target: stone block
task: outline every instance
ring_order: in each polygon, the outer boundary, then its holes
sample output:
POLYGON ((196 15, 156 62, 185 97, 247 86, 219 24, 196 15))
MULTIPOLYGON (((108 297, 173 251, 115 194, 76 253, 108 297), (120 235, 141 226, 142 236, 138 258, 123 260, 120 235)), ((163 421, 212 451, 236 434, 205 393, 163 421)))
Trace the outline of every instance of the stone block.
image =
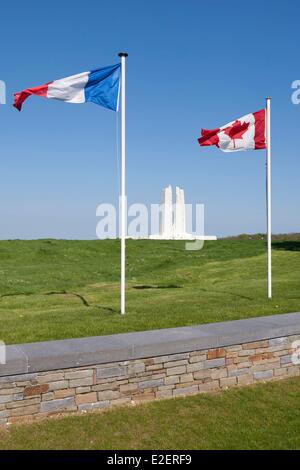
POLYGON ((106 401, 102 401, 90 403, 84 403, 79 405, 78 408, 79 411, 90 411, 98 409, 108 408, 110 405, 110 403, 107 399, 106 401))
POLYGON ((146 369, 146 367, 144 363, 138 363, 136 364, 129 364, 127 368, 127 374, 129 375, 143 373, 146 369))
POLYGON ((7 418, 9 415, 9 411, 7 410, 2 410, 4 411, 0 411, 0 420, 4 418, 7 418))
POLYGON ((24 398, 23 393, 16 393, 18 394, 13 394, 13 401, 17 401, 25 399, 24 398))
MULTIPOLYGON (((242 357, 243 356, 239 356, 235 358, 234 359, 234 364, 242 364, 247 363, 248 365, 250 358, 250 356, 246 356, 242 357)), ((245 365, 241 366, 241 367, 245 367, 243 366, 245 365)))
POLYGON ((0 383, 2 388, 2 384, 20 384, 21 387, 24 382, 24 385, 28 384, 37 380, 37 374, 35 373, 31 373, 27 374, 11 375, 0 377, 0 383))
POLYGON ((21 392, 23 392, 24 388, 25 387, 11 387, 11 384, 6 384, 9 386, 5 387, 1 384, 0 385, 0 396, 3 395, 8 395, 15 394, 21 392))
POLYGON ((249 374, 249 368, 242 368, 234 370, 228 372, 229 377, 237 377, 242 375, 249 374))
MULTIPOLYGON (((175 386, 175 385, 165 385, 158 387, 158 389, 156 390, 162 391, 167 390, 171 390, 176 387, 175 386)), ((181 385, 183 385, 182 383, 181 385)))
POLYGON ((191 373, 199 371, 203 369, 204 369, 204 365, 206 361, 200 361, 198 362, 197 362, 190 364, 187 365, 187 373, 191 373))
POLYGON ((189 374, 184 374, 179 376, 180 380, 181 383, 192 382, 194 380, 193 373, 187 373, 189 374))
POLYGON ((85 370, 81 370, 68 372, 65 372, 65 379, 70 379, 70 380, 86 378, 89 377, 90 379, 93 375, 93 369, 89 369, 85 370))
MULTIPOLYGON (((40 404, 36 404, 36 405, 25 406, 12 409, 9 412, 10 417, 24 416, 28 416, 36 414, 40 412, 40 408, 41 406, 40 404)), ((44 403, 52 403, 50 402, 41 402, 44 403)))
POLYGON ((249 368, 253 366, 253 363, 251 362, 244 362, 236 364, 236 366, 238 369, 243 368, 241 369, 248 368, 249 368))
POLYGON ((280 337, 278 338, 270 339, 269 342, 269 347, 271 348, 281 346, 279 347, 285 348, 283 347, 289 343, 288 337, 280 337))
POLYGON ((204 369, 220 367, 225 366, 225 358, 220 358, 216 359, 213 359, 204 361, 203 366, 204 369))
POLYGON ((254 362, 259 361, 263 361, 268 360, 274 358, 274 354, 271 352, 264 352, 266 353, 255 354, 249 357, 250 361, 254 362))
POLYGON ((11 394, 7 395, 1 395, 0 398, 0 404, 8 403, 9 402, 13 401, 13 395, 11 394))
POLYGON ((126 384, 120 385, 120 392, 123 393, 130 393, 138 390, 138 387, 137 383, 130 383, 126 384))
POLYGON ((230 377, 226 378, 221 378, 220 381, 220 387, 222 388, 226 388, 235 386, 237 383, 237 378, 235 377, 230 377))
POLYGON ((199 385, 199 392, 202 393, 208 392, 211 391, 215 391, 219 389, 219 382, 218 380, 214 380, 212 381, 200 384, 199 385))
POLYGON ((206 354, 200 354, 198 355, 192 356, 189 358, 189 362, 192 364, 196 362, 200 362, 206 360, 206 354))
POLYGON ((239 351, 238 356, 241 357, 249 356, 253 355, 253 354, 255 350, 251 349, 241 349, 243 350, 239 351))
POLYGON ((44 393, 47 393, 49 389, 49 385, 47 384, 37 384, 39 385, 34 385, 25 387, 23 394, 24 398, 27 397, 33 396, 40 395, 44 393))
POLYGON ((207 358, 208 360, 220 358, 224 358, 226 354, 224 348, 215 348, 217 349, 212 349, 207 352, 207 358))
POLYGON ((85 378, 69 380, 69 387, 75 387, 89 386, 93 385, 93 377, 87 377, 85 378))
POLYGON ((75 399, 76 405, 80 405, 80 404, 97 402, 97 393, 95 392, 91 392, 84 394, 76 395, 75 399))
POLYGON ((118 391, 106 390, 108 391, 104 391, 98 392, 98 401, 103 401, 116 399, 120 397, 120 392, 118 391))
POLYGON ((249 385, 253 383, 254 381, 253 375, 251 374, 246 374, 244 375, 238 376, 237 379, 238 385, 249 385))
POLYGON ((169 390, 158 390, 155 395, 158 399, 168 398, 173 396, 172 393, 172 389, 167 389, 169 390))
POLYGON ((55 392, 49 392, 47 393, 42 395, 42 401, 44 401, 53 400, 55 396, 54 393, 55 392))
POLYGON ((290 354, 290 351, 287 349, 283 350, 285 349, 281 349, 281 350, 276 351, 272 354, 274 354, 274 357, 279 357, 284 356, 290 354))
POLYGON ((281 365, 289 364, 292 363, 292 355, 285 355, 280 357, 280 361, 281 365))
POLYGON ((187 358, 182 360, 173 361, 165 362, 164 364, 164 368, 169 368, 173 367, 182 366, 186 365, 188 362, 187 358))
POLYGON ((139 380, 144 378, 144 379, 148 377, 149 379, 152 378, 160 378, 165 376, 165 373, 166 369, 162 368, 154 370, 145 372, 137 375, 136 377, 140 378, 139 379, 139 380))
POLYGON ((131 403, 131 397, 123 397, 111 401, 110 404, 112 406, 122 406, 127 405, 131 403))
POLYGON ((292 376, 299 375, 300 370, 298 365, 292 365, 294 366, 289 366, 287 369, 288 376, 292 376))
POLYGON ((211 372, 211 376, 212 380, 223 378, 227 377, 228 376, 228 372, 226 368, 222 368, 220 369, 212 370, 211 372))
POLYGON ((154 365, 154 359, 152 358, 147 358, 149 359, 144 359, 144 361, 143 361, 146 367, 154 365))
POLYGON ((6 408, 9 409, 13 409, 27 406, 39 404, 41 400, 40 396, 35 398, 31 398, 25 399, 21 401, 17 401, 11 402, 6 404, 6 408))
POLYGON ((201 350, 191 351, 189 354, 189 358, 193 357, 194 356, 206 355, 205 356, 206 358, 207 350, 203 350, 205 349, 201 350))
POLYGON ((162 363, 157 363, 159 364, 155 364, 147 366, 146 369, 147 371, 151 371, 162 370, 162 363))
POLYGON ((69 384, 67 380, 59 380, 61 381, 50 382, 49 385, 49 391, 55 391, 55 390, 68 388, 69 384))
POLYGON ((263 371, 258 371, 253 374, 255 380, 264 380, 269 379, 273 377, 273 370, 267 370, 263 371))
POLYGON ((173 367, 166 369, 167 376, 176 375, 178 375, 186 373, 186 366, 181 366, 177 367, 173 367))
POLYGON ((263 340, 261 341, 257 341, 249 343, 246 343, 242 345, 242 348, 245 349, 252 349, 263 348, 267 348, 269 345, 269 340, 263 340))
POLYGON ((115 382, 103 383, 95 385, 94 384, 91 388, 92 391, 97 391, 114 390, 118 390, 120 386, 116 380, 115 382))
POLYGON ((116 366, 104 367, 100 367, 96 369, 97 371, 97 381, 111 377, 115 377, 126 376, 127 374, 127 366, 123 366, 115 365, 116 366))
POLYGON ((48 373, 41 375, 40 374, 37 378, 38 383, 42 384, 52 382, 56 382, 64 380, 64 373, 62 372, 59 372, 55 373, 48 373))
POLYGON ((73 396, 75 395, 75 390, 73 387, 72 389, 68 388, 70 389, 66 389, 58 390, 54 391, 54 398, 57 399, 61 399, 73 396))
POLYGON ((58 399, 50 401, 41 402, 41 412, 55 412, 67 410, 74 409, 75 405, 75 398, 73 397, 69 397, 62 399, 58 399))
POLYGON ((153 392, 144 392, 146 393, 142 393, 134 395, 132 402, 146 401, 150 401, 154 399, 155 397, 155 393, 153 392))
POLYGON ((253 372, 264 371, 272 369, 280 368, 280 363, 278 362, 276 363, 256 363, 256 365, 251 368, 252 373, 253 372))
POLYGON ((165 377, 164 382, 165 385, 173 385, 177 383, 179 383, 179 376, 175 376, 176 375, 172 376, 169 376, 165 377))
POLYGON ((87 393, 91 391, 92 391, 92 386, 80 386, 73 390, 76 390, 75 394, 87 393))
POLYGON ((211 378, 211 375, 212 371, 208 369, 202 369, 204 370, 200 370, 193 373, 194 377, 195 380, 199 380, 209 378, 211 378))
POLYGON ((193 386, 186 387, 182 387, 173 389, 173 396, 184 395, 186 395, 198 393, 199 390, 198 385, 191 385, 193 386))
POLYGON ((227 359, 231 359, 234 358, 239 357, 240 353, 241 352, 235 351, 230 351, 226 353, 226 357, 227 359))
POLYGON ((155 388, 163 385, 164 384, 164 380, 162 377, 161 379, 147 380, 148 381, 139 382, 138 384, 138 388, 140 389, 155 388))
POLYGON ((275 369, 274 372, 274 376, 276 377, 280 377, 286 375, 287 375, 287 368, 278 368, 280 369, 275 369))
POLYGON ((163 363, 168 362, 181 360, 188 359, 189 355, 189 353, 177 353, 175 354, 167 355, 153 358, 155 364, 158 363, 163 363))
POLYGON ((232 345, 234 346, 229 346, 225 348, 226 352, 226 356, 228 353, 237 352, 238 352, 242 350, 242 345, 232 345))

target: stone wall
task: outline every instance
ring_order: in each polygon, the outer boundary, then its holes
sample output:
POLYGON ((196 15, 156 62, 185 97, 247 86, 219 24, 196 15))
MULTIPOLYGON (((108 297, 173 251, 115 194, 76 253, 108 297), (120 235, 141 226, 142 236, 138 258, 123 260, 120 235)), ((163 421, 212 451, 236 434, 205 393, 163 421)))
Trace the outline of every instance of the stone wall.
POLYGON ((142 401, 161 399, 214 391, 292 376, 299 375, 300 366, 293 363, 292 356, 297 346, 294 342, 300 340, 300 334, 247 342, 221 347, 195 350, 163 355, 77 367, 13 375, 0 376, 0 423, 3 424, 61 413, 82 412, 122 405, 133 405, 142 401))

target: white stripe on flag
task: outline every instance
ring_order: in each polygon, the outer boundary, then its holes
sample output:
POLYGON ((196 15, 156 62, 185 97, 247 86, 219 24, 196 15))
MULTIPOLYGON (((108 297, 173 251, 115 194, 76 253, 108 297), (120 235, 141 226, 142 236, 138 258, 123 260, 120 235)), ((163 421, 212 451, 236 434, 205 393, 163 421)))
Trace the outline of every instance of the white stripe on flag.
POLYGON ((57 80, 49 84, 48 87, 47 97, 50 99, 52 98, 65 101, 71 103, 85 103, 85 94, 84 89, 86 84, 87 84, 90 72, 85 72, 83 73, 77 74, 63 79, 57 80))
POLYGON ((248 150, 253 150, 255 147, 255 119, 253 113, 249 114, 244 116, 238 119, 241 123, 245 123, 245 122, 250 124, 246 132, 243 134, 242 139, 239 138, 235 140, 230 138, 225 132, 222 132, 222 129, 226 129, 228 127, 232 126, 235 122, 235 120, 225 125, 220 128, 219 139, 219 149, 225 152, 230 152, 248 150))

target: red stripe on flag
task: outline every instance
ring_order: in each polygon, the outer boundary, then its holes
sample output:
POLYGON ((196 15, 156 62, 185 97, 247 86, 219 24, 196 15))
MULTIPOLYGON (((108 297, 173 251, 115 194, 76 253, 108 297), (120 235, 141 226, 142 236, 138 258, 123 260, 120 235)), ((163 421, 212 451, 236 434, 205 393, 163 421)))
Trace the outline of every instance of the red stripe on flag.
POLYGON ((21 111, 23 103, 29 96, 34 95, 35 95, 43 97, 47 97, 48 87, 49 84, 54 82, 49 82, 49 83, 39 86, 32 88, 26 89, 20 92, 14 94, 14 107, 21 111))
POLYGON ((203 136, 198 139, 200 146, 207 146, 214 145, 218 145, 219 141, 218 133, 220 132, 220 128, 216 128, 216 129, 209 130, 201 129, 201 136, 203 136))
POLYGON ((253 113, 255 121, 255 134, 254 138, 255 144, 255 149, 265 149, 266 147, 265 126, 265 109, 261 110, 253 113))

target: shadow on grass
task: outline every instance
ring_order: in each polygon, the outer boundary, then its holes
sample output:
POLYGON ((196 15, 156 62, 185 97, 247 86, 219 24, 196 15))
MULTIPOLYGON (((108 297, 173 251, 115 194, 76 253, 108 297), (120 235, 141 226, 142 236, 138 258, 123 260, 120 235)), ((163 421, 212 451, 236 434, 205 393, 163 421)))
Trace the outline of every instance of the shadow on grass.
POLYGON ((91 304, 81 295, 77 293, 72 293, 65 291, 54 292, 56 291, 52 292, 48 292, 44 295, 72 295, 80 299, 83 305, 86 307, 94 308, 106 311, 114 314, 119 313, 119 310, 118 310, 114 308, 104 306, 91 304))
POLYGON ((107 312, 115 314, 119 314, 120 312, 120 310, 115 308, 108 307, 99 305, 94 305, 96 306, 92 306, 98 309, 107 311, 107 312))
POLYGON ((254 298, 243 295, 234 293, 228 291, 220 290, 214 290, 202 288, 198 288, 198 290, 200 290, 204 292, 215 294, 224 294, 239 298, 241 298, 247 300, 252 301, 253 299, 254 298))
POLYGON ((285 241, 272 243, 272 248, 274 249, 288 251, 300 251, 300 241, 295 240, 293 241, 285 241))
POLYGON ((83 305, 87 307, 90 307, 89 303, 87 301, 82 295, 75 293, 64 291, 51 291, 53 292, 48 292, 44 294, 49 296, 54 295, 69 295, 74 296, 80 299, 83 305))
POLYGON ((175 284, 168 284, 166 285, 143 285, 133 286, 134 289, 144 290, 145 289, 174 289, 181 288, 183 287, 175 284))

